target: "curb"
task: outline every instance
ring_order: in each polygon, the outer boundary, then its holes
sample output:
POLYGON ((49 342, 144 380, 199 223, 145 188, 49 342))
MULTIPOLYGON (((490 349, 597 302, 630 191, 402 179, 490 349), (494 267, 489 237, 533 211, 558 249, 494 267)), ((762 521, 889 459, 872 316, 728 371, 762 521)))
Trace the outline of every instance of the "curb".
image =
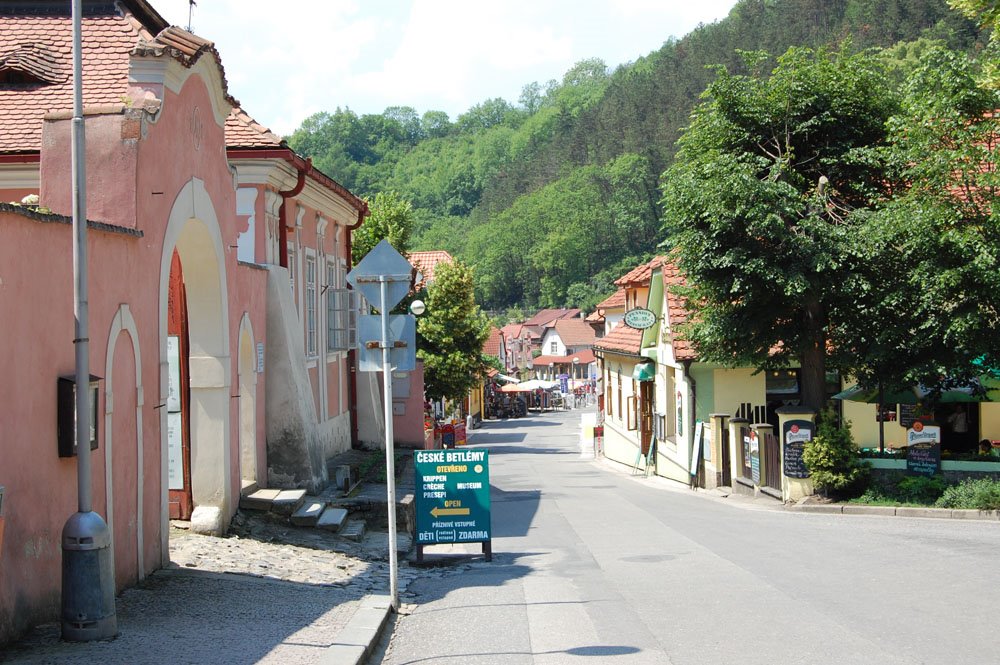
POLYGON ((870 506, 862 504, 801 504, 788 506, 784 509, 794 512, 829 514, 862 515, 872 515, 942 519, 954 519, 988 521, 997 521, 1000 517, 1000 511, 989 510, 985 511, 975 510, 890 506, 870 506))
POLYGON ((330 646, 326 648, 318 662, 324 665, 363 665, 378 642, 392 612, 390 600, 387 595, 367 595, 361 600, 359 608, 347 624, 336 636, 330 646))

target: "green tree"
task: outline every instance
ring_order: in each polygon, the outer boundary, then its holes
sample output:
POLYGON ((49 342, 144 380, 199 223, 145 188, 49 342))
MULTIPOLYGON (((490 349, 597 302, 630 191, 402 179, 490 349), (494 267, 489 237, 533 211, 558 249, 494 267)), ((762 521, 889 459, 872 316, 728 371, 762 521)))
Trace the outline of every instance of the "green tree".
POLYGON ((371 214, 359 228, 354 231, 352 238, 352 260, 356 264, 383 239, 387 239, 396 250, 404 255, 409 251, 410 237, 414 221, 414 214, 411 204, 394 192, 379 192, 373 200, 367 200, 371 214))
MULTIPOLYGON (((691 119, 673 166, 664 175, 664 226, 680 266, 692 284, 687 294, 700 308, 685 332, 706 360, 765 369, 797 362, 801 365, 803 403, 819 411, 825 403, 826 356, 830 334, 829 313, 853 295, 842 288, 855 266, 850 261, 857 231, 852 225, 851 210, 867 206, 884 184, 883 168, 857 156, 858 149, 883 143, 887 119, 896 108, 879 61, 873 55, 794 48, 782 55, 772 72, 735 75, 721 69, 691 119)), ((765 61, 765 54, 747 54, 746 66, 752 71, 765 61)))
POLYGON ((997 29, 1000 25, 1000 5, 994 0, 948 0, 948 4, 961 12, 967 17, 977 22, 980 26, 991 30, 988 55, 985 68, 986 80, 992 87, 1000 87, 1000 37, 997 33, 997 29))
POLYGON ((1000 122, 994 113, 1000 106, 1000 91, 980 84, 980 70, 968 56, 938 47, 926 52, 904 87, 900 113, 888 122, 890 145, 877 153, 885 160, 894 183, 893 195, 869 218, 866 240, 859 248, 866 270, 877 272, 867 293, 855 289, 860 306, 840 317, 846 322, 857 316, 850 339, 851 349, 874 360, 856 372, 870 385, 881 379, 872 369, 882 366, 889 382, 936 384, 943 376, 959 381, 977 373, 976 359, 1000 367, 1000 340, 995 332, 1000 322, 1000 223, 995 202, 1000 186, 1000 122))
POLYGON ((457 260, 452 263, 440 263, 436 268, 434 281, 430 283, 427 290, 426 313, 418 319, 418 356, 424 363, 425 393, 433 399, 445 398, 453 400, 463 399, 486 371, 482 350, 489 334, 489 320, 474 301, 473 269, 457 260))

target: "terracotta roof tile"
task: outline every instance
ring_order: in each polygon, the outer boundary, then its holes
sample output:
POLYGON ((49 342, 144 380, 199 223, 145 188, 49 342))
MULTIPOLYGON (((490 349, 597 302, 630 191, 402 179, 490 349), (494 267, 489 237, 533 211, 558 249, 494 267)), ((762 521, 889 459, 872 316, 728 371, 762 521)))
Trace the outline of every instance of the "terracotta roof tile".
POLYGON ((621 308, 623 309, 626 305, 626 290, 623 288, 619 288, 616 292, 601 302, 597 304, 596 309, 602 310, 621 308))
POLYGON ((641 286, 648 285, 651 275, 653 269, 660 266, 666 260, 666 256, 657 256, 648 262, 636 267, 614 282, 618 286, 622 287, 633 286, 641 286))
MULTIPOLYGON (((72 23, 70 15, 15 15, 0 9, 0 60, 11 63, 11 68, 24 66, 24 48, 30 46, 36 54, 44 52, 46 75, 51 82, 39 85, 0 85, 0 152, 23 152, 40 150, 43 118, 48 111, 71 111, 73 103, 71 68, 72 56, 72 23)), ((82 36, 85 46, 82 55, 82 65, 84 73, 83 102, 85 106, 120 104, 128 88, 128 55, 139 39, 139 34, 132 22, 115 15, 85 15, 82 21, 82 36)), ((28 71, 40 79, 41 70, 28 71)))
POLYGON ((526 326, 545 326, 558 319, 567 318, 578 317, 580 313, 580 309, 554 308, 540 310, 532 317, 523 323, 526 326))
POLYGON ((590 322, 600 322, 604 320, 604 316, 600 309, 595 309, 595 311, 588 315, 585 319, 585 321, 590 322))
POLYGON ((282 148, 286 147, 285 141, 279 136, 259 123, 241 108, 233 108, 226 121, 225 130, 226 145, 231 148, 282 148))
POLYGON ((495 327, 491 327, 490 334, 483 347, 483 354, 494 356, 500 358, 502 343, 501 333, 499 329, 495 327))
POLYGON ((628 355, 639 356, 641 348, 642 331, 630 327, 623 322, 615 327, 612 331, 595 343, 594 348, 596 349, 620 353, 628 355))
MULTIPOLYGON (((0 4, 0 63, 0 70, 18 70, 45 82, 40 84, 0 85, 0 152, 35 152, 40 150, 44 114, 53 111, 71 111, 73 106, 72 55, 72 21, 70 13, 37 15, 19 7, 0 4)), ((129 14, 121 15, 112 10, 107 13, 84 13, 81 23, 83 47, 82 58, 84 107, 105 107, 122 104, 129 91, 129 64, 131 55, 170 56, 190 68, 203 54, 212 53, 218 65, 226 98, 234 107, 239 104, 228 93, 224 71, 213 43, 178 27, 167 27, 151 40, 150 34, 135 17, 129 14)))
POLYGON ((409 262, 422 274, 422 280, 414 285, 414 291, 418 292, 424 288, 428 283, 434 281, 435 267, 442 262, 451 263, 455 260, 447 251, 439 250, 432 251, 420 251, 410 252, 407 257, 409 262))
POLYGON ((662 267, 662 273, 668 309, 668 319, 673 336, 672 342, 675 358, 679 360, 692 360, 697 358, 697 353, 688 341, 675 332, 676 327, 688 321, 691 315, 685 299, 678 295, 672 287, 683 286, 687 283, 686 278, 673 261, 665 260, 662 267))
POLYGON ((578 318, 570 319, 559 319, 554 322, 555 331, 566 346, 592 346, 596 340, 596 336, 593 328, 583 320, 578 318))

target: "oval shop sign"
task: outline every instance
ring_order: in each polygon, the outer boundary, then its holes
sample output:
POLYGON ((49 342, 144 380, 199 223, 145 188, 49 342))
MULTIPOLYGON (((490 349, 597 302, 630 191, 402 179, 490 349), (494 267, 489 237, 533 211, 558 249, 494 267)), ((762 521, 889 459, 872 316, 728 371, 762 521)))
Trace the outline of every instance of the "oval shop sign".
POLYGON ((636 308, 625 312, 624 319, 625 324, 632 328, 642 330, 652 327, 656 322, 656 317, 655 313, 648 309, 642 308, 636 308))

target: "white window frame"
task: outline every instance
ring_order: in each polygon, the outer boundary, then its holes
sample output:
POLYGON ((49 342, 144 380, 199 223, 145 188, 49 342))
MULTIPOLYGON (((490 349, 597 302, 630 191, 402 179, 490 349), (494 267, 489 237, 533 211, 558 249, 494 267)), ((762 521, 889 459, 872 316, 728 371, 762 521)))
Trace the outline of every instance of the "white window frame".
POLYGON ((316 358, 318 354, 317 345, 317 273, 317 259, 314 251, 307 248, 305 260, 305 277, 304 310, 306 341, 306 356, 310 359, 316 358))

